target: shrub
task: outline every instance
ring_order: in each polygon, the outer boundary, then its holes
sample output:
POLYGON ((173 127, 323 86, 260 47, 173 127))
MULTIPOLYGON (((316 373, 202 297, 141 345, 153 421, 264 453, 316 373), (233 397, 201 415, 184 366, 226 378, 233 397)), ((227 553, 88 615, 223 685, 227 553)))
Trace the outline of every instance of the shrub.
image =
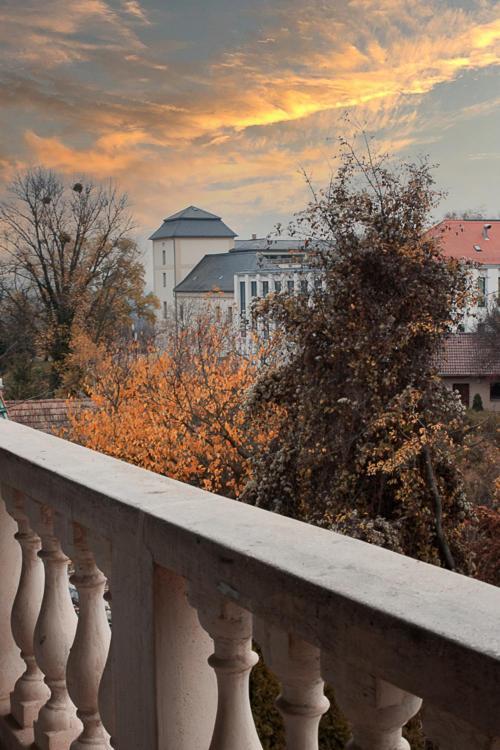
POLYGON ((472 410, 477 411, 483 411, 483 406, 482 399, 479 393, 476 393, 474 396, 472 406, 472 410))

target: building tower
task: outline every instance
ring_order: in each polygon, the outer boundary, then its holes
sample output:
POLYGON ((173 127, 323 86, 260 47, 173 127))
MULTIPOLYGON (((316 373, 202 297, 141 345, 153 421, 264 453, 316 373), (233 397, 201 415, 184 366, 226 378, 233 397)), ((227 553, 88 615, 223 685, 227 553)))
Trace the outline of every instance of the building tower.
POLYGON ((173 310, 175 302, 173 290, 205 255, 227 252, 234 247, 235 233, 217 216, 194 206, 189 207, 165 219, 160 228, 151 235, 153 251, 154 292, 160 301, 159 318, 166 318, 169 310, 173 310))

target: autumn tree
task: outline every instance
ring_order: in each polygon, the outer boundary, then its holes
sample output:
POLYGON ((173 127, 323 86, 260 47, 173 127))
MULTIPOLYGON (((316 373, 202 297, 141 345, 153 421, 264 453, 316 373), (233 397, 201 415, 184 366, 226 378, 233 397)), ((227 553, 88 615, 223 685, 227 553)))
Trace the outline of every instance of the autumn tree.
POLYGON ((500 377, 500 297, 492 301, 485 316, 477 325, 477 332, 480 337, 487 359, 487 365, 491 373, 495 377, 500 377))
POLYGON ((196 486, 236 498, 248 479, 251 456, 270 438, 272 420, 268 418, 249 424, 245 408, 245 395, 255 378, 257 359, 241 357, 234 347, 234 332, 230 326, 213 322, 208 314, 191 319, 190 323, 169 337, 165 351, 151 350, 145 354, 136 352, 133 348, 95 353, 94 366, 87 379, 87 389, 92 401, 92 409, 85 413, 77 412, 71 415, 70 438, 89 447, 196 486))
POLYGON ((9 291, 5 291, 0 278, 0 373, 3 377, 7 395, 11 399, 43 397, 49 394, 48 375, 48 369, 42 361, 37 360, 36 344, 38 324, 40 310, 25 288, 14 287, 9 284, 9 291))
POLYGON ((130 325, 133 316, 153 316, 154 299, 144 294, 143 270, 137 245, 131 237, 132 225, 127 198, 112 186, 101 186, 88 181, 68 185, 53 172, 37 167, 17 176, 9 187, 9 198, 0 205, 0 252, 3 301, 6 306, 15 306, 16 295, 22 294, 31 306, 39 309, 39 316, 33 329, 33 345, 50 363, 50 386, 53 392, 60 386, 66 359, 71 349, 72 336, 79 331, 85 331, 95 343, 115 340, 122 330, 130 325))
POLYGON ((342 143, 340 168, 324 192, 315 193, 307 210, 297 217, 291 231, 302 238, 320 283, 302 293, 270 295, 255 311, 282 332, 285 345, 279 358, 261 370, 251 397, 252 412, 258 420, 270 409, 279 409, 283 416, 269 449, 253 456, 253 477, 243 494, 246 500, 259 506, 355 536, 432 563, 467 571, 469 565, 462 534, 470 511, 461 475, 453 456, 463 437, 463 409, 456 394, 446 388, 437 376, 433 361, 443 336, 452 329, 469 292, 468 267, 441 254, 439 244, 426 233, 428 218, 439 197, 433 187, 432 171, 426 162, 393 166, 386 158, 376 159, 369 148, 363 157, 342 143))

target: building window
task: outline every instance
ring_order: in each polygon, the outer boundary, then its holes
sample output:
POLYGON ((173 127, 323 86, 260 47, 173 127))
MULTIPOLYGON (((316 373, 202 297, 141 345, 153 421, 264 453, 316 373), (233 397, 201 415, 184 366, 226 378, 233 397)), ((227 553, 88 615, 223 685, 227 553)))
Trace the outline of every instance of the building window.
POLYGON ((500 381, 495 381, 497 382, 492 382, 490 385, 490 400, 500 400, 500 381))
POLYGON ((303 294, 306 294, 308 291, 308 283, 306 279, 304 279, 300 281, 300 289, 303 294))
POLYGON ((275 280, 274 285, 275 292, 280 293, 282 288, 282 282, 279 280, 275 280))
POLYGON ((166 251, 164 248, 162 251, 162 265, 166 266, 166 251))
POLYGON ((478 299, 478 307, 486 307, 486 277, 479 277, 477 281, 478 290, 479 294, 478 299))
POLYGON ((221 319, 221 310, 220 306, 216 306, 215 311, 215 318, 218 323, 221 319))
POLYGON ((287 282, 287 286, 288 292, 293 293, 294 291, 294 280, 288 280, 287 282))
POLYGON ((263 281, 262 284, 262 293, 263 297, 267 296, 269 293, 269 282, 267 281, 263 281))
POLYGON ((314 279, 314 288, 317 289, 321 289, 321 278, 320 276, 316 276, 314 279))
POLYGON ((167 279, 165 271, 162 275, 163 277, 163 287, 165 288, 167 284, 166 283, 166 279, 167 279))
POLYGON ((252 281, 251 284, 251 295, 252 297, 256 297, 257 295, 257 281, 252 281))
POLYGON ((244 315, 246 310, 246 285, 244 281, 240 281, 240 311, 242 315, 244 315))
POLYGON ((231 305, 227 310, 227 321, 228 323, 232 323, 233 317, 233 309, 231 305))
POLYGON ((163 303, 163 318, 166 319, 167 317, 167 303, 165 300, 163 303))
POLYGON ((180 303, 179 308, 179 318, 182 323, 184 320, 184 304, 182 303, 180 303))

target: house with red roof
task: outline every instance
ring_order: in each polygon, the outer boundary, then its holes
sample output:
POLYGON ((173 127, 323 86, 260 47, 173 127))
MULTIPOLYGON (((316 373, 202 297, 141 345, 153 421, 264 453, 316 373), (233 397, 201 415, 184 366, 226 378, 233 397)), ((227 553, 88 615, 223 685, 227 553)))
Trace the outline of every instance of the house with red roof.
POLYGON ((493 341, 491 337, 480 332, 474 333, 454 333, 446 338, 438 355, 437 364, 438 373, 448 386, 459 393, 462 401, 468 409, 472 406, 475 394, 479 394, 484 409, 500 412, 500 342, 493 341))
POLYGON ((464 317, 462 326, 464 331, 472 331, 476 329, 478 323, 484 316, 489 306, 500 304, 500 220, 474 219, 444 219, 430 230, 431 235, 439 239, 442 252, 445 256, 473 261, 476 265, 472 272, 478 289, 478 299, 476 304, 469 309, 464 317))

